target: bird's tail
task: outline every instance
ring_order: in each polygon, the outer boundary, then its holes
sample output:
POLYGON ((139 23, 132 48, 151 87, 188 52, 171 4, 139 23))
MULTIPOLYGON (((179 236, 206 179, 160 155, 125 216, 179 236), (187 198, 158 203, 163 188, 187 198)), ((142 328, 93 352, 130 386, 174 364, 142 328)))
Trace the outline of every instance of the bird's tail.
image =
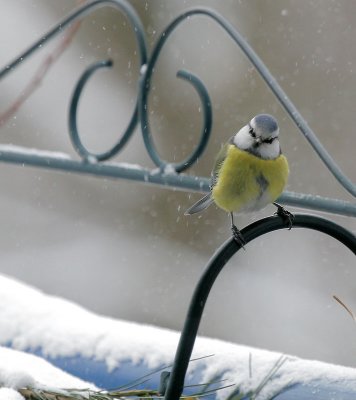
POLYGON ((189 208, 185 211, 184 215, 191 215, 199 212, 202 211, 208 207, 212 204, 214 200, 212 199, 211 192, 208 193, 208 194, 203 197, 194 204, 189 208))

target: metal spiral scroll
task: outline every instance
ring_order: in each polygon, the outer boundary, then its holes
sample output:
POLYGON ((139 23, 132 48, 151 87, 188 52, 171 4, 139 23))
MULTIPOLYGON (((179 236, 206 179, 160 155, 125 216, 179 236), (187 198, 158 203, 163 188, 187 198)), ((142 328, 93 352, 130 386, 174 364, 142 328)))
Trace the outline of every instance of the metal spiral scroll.
MULTIPOLYGON (((0 79, 12 72, 30 56, 72 23, 100 7, 109 6, 116 8, 126 16, 135 34, 141 67, 139 81, 137 87, 137 100, 129 124, 116 143, 111 149, 99 154, 92 153, 82 143, 77 126, 77 111, 83 87, 98 68, 111 67, 111 60, 100 61, 88 67, 79 80, 73 94, 69 114, 69 133, 74 147, 81 159, 77 160, 66 157, 60 157, 55 153, 48 152, 33 154, 25 148, 11 149, 0 145, 0 161, 75 172, 115 178, 120 178, 167 186, 192 191, 209 191, 209 178, 179 174, 190 167, 204 152, 211 132, 212 120, 211 104, 208 92, 203 83, 198 77, 188 71, 179 71, 176 75, 191 84, 200 97, 203 113, 203 121, 200 140, 188 158, 178 163, 172 163, 161 159, 154 145, 147 113, 147 106, 152 74, 161 50, 170 35, 178 25, 190 16, 201 15, 211 18, 221 26, 246 55, 315 151, 342 186, 354 197, 356 197, 356 186, 342 171, 330 155, 324 148, 306 122, 259 57, 237 30, 224 18, 213 10, 202 8, 195 8, 184 12, 173 20, 161 34, 150 55, 148 54, 143 25, 136 12, 126 0, 94 0, 78 8, 44 35, 30 47, 0 71, 0 79), (137 124, 140 124, 147 152, 160 171, 152 170, 143 167, 139 169, 123 165, 104 162, 116 156, 130 139, 137 124)), ((299 193, 285 191, 278 200, 282 204, 351 216, 356 216, 356 203, 299 193)))
MULTIPOLYGON (((237 251, 241 249, 241 245, 231 238, 222 245, 211 258, 196 287, 192 297, 176 353, 171 373, 168 376, 167 388, 165 392, 165 400, 178 400, 182 393, 184 384, 185 377, 195 341, 202 316, 206 302, 212 287, 223 268, 237 251)), ((293 222, 293 229, 298 228, 305 228, 321 232, 330 236, 339 241, 356 255, 356 237, 349 231, 337 224, 328 220, 316 216, 301 214, 295 214, 293 222)), ((280 229, 284 229, 288 228, 288 222, 277 216, 272 216, 255 222, 241 230, 241 232, 247 244, 263 235, 280 229)))
MULTIPOLYGON (((203 117, 200 140, 188 158, 177 163, 171 163, 162 159, 155 148, 148 117, 147 107, 152 75, 160 53, 168 38, 178 25, 189 17, 195 15, 201 15, 211 18, 222 27, 246 55, 317 154, 339 182, 352 196, 356 198, 356 185, 342 172, 329 153, 325 149, 259 57, 235 28, 219 14, 210 9, 196 8, 184 12, 173 20, 161 34, 150 55, 148 54, 143 25, 136 12, 129 3, 123 0, 94 0, 80 7, 44 35, 28 49, 0 71, 0 79, 13 71, 32 54, 76 20, 103 6, 111 6, 125 14, 130 23, 135 34, 141 67, 139 81, 137 85, 137 100, 128 126, 112 148, 102 153, 97 154, 88 150, 81 141, 77 125, 77 112, 83 89, 94 73, 101 68, 111 68, 112 60, 99 61, 87 67, 74 89, 69 112, 69 133, 75 150, 80 155, 80 160, 75 160, 68 157, 59 157, 49 152, 33 154, 25 149, 12 150, 0 145, 0 161, 109 177, 127 179, 168 186, 185 190, 208 191, 210 179, 186 175, 180 173, 190 167, 203 153, 209 140, 212 124, 212 109, 208 92, 202 81, 192 73, 185 71, 178 71, 177 76, 189 83, 198 94, 202 105, 203 117), (140 124, 146 149, 153 162, 159 168, 159 172, 146 169, 104 162, 117 156, 131 137, 138 123, 140 124)), ((186 372, 205 304, 211 288, 217 277, 230 258, 239 250, 241 246, 230 238, 213 256, 196 288, 188 312, 165 395, 166 400, 176 400, 181 395, 186 372)), ((278 201, 284 204, 352 216, 356 216, 356 202, 348 202, 299 193, 284 192, 278 201)), ((356 254, 356 240, 354 235, 335 223, 318 217, 299 214, 294 217, 293 228, 305 228, 323 232, 338 240, 356 254)), ((254 239, 271 231, 286 228, 285 223, 278 215, 255 222, 241 231, 247 244, 254 239)))

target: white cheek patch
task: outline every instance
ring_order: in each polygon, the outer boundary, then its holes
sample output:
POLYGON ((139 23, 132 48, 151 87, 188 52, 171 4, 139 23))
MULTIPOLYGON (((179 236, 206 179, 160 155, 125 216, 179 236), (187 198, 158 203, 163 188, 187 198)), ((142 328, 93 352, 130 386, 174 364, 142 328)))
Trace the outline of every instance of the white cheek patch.
POLYGON ((256 147, 255 140, 249 132, 249 126, 244 126, 233 138, 233 144, 240 149, 247 151, 254 155, 263 159, 273 159, 277 158, 280 154, 280 146, 279 141, 277 136, 272 143, 262 143, 256 147))
POLYGON ((271 144, 262 143, 258 148, 258 152, 263 159, 273 159, 277 158, 280 154, 280 147, 279 142, 276 138, 271 144))
POLYGON ((236 134, 233 140, 233 144, 237 146, 238 148, 242 150, 246 150, 250 148, 254 145, 253 144, 254 141, 249 132, 249 130, 248 126, 245 126, 236 134))

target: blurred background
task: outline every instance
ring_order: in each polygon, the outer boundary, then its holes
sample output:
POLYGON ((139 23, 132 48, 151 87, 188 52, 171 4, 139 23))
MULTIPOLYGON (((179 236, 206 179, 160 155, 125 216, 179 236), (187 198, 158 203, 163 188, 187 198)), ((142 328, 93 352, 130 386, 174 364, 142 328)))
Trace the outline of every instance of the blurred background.
MULTIPOLYGON (((1 195, 0 272, 40 288, 48 293, 70 299, 99 314, 180 330, 194 286, 215 249, 230 236, 228 215, 214 207, 199 216, 185 217, 183 213, 200 195, 129 182, 2 164, 0 168, 1 195)), ((335 293, 356 311, 356 272, 354 256, 341 245, 323 235, 311 231, 292 229, 271 234, 253 243, 229 262, 210 295, 199 334, 239 343, 356 367, 356 325, 345 311, 331 298, 335 293)), ((131 2, 142 19, 150 49, 166 25, 183 10, 195 6, 209 6, 221 13, 245 36, 346 174, 355 182, 356 32, 356 3, 343 0, 256 0, 192 1, 136 0, 131 2)), ((257 113, 271 113, 280 121, 282 149, 290 161, 291 173, 288 189, 352 201, 351 196, 343 190, 313 152, 244 55, 220 27, 206 17, 193 17, 180 25, 163 50, 154 74, 149 104, 154 139, 162 157, 171 161, 184 159, 198 141, 201 125, 200 102, 192 88, 174 77, 178 69, 184 68, 194 72, 205 82, 212 99, 214 123, 211 140, 205 153, 188 173, 208 177, 219 146, 257 113)), ((128 123, 135 103, 139 63, 134 36, 124 16, 112 8, 98 9, 84 19, 72 43, 46 76, 41 86, 1 130, 1 143, 65 152, 78 159, 68 137, 67 114, 72 90, 83 70, 92 62, 110 57, 115 61, 113 70, 97 72, 86 88, 79 107, 79 126, 84 143, 94 151, 105 151, 114 144, 128 123)), ((2 20, 0 26, 1 64, 5 65, 76 6, 76 0, 0 0, 2 20)), ((21 92, 44 58, 63 37, 63 33, 1 82, 0 108, 4 111, 21 92)), ((141 133, 138 129, 127 146, 114 160, 154 167, 144 148, 141 133)), ((259 213, 238 217, 236 222, 240 228, 275 211, 272 205, 259 213)), ((355 219, 324 215, 355 232, 355 219)))

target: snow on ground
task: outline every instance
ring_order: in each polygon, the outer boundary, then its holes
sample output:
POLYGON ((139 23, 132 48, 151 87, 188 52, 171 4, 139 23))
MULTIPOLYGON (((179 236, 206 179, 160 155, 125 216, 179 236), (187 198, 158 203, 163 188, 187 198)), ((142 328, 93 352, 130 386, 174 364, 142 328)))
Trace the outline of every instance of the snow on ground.
POLYGON ((0 400, 24 400, 23 396, 20 395, 16 390, 3 387, 5 388, 0 388, 0 400))
POLYGON ((78 388, 88 388, 95 389, 95 386, 87 382, 85 382, 55 367, 43 359, 33 355, 16 350, 0 347, 0 400, 16 400, 24 398, 15 390, 26 387, 42 387, 50 385, 57 388, 66 388, 71 387, 78 388))
MULTIPOLYGON (((130 361, 133 365, 143 362, 151 369, 172 362, 179 338, 179 333, 150 326, 117 320, 96 315, 68 301, 48 295, 7 277, 0 276, 0 344, 9 345, 18 350, 41 349, 44 354, 53 357, 78 355, 105 362, 109 371, 120 365, 124 361, 130 361)), ((198 338, 194 349, 193 358, 215 354, 197 363, 191 363, 190 372, 194 373, 196 367, 202 370, 202 381, 207 382, 223 372, 223 378, 239 386, 245 393, 257 387, 269 372, 280 357, 277 353, 247 347, 207 338, 198 338)), ((288 385, 295 383, 309 383, 315 380, 321 380, 325 383, 337 383, 356 391, 356 370, 315 361, 309 361, 289 356, 286 361, 275 376, 265 387, 260 398, 266 398, 288 385)), ((0 381, 6 386, 12 388, 32 380, 59 386, 83 387, 81 381, 72 381, 69 385, 69 377, 44 361, 30 355, 1 349, 0 358, 0 381), (39 366, 35 370, 30 362, 39 366)), ((224 397, 228 394, 224 390, 224 397)))

